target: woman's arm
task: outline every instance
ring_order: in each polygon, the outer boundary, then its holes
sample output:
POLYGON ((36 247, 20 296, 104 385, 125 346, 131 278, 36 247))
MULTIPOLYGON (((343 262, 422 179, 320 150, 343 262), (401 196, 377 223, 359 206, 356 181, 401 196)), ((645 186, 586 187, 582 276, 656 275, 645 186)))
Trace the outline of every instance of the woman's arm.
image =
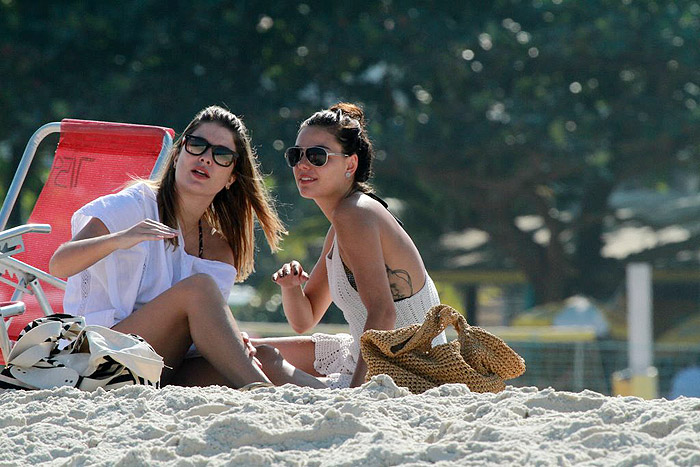
POLYGON ((325 258, 332 244, 333 232, 332 227, 326 236, 322 253, 310 275, 305 272, 299 262, 293 261, 284 265, 272 275, 272 280, 281 287, 283 309, 290 326, 298 333, 303 333, 313 328, 320 320, 327 310, 332 300, 330 294, 328 283, 325 258))
MULTIPOLYGON (((396 312, 385 264, 380 232, 379 219, 371 209, 360 207, 356 205, 346 205, 334 212, 334 225, 336 229, 339 244, 342 248, 346 264, 353 272, 358 292, 368 314, 364 330, 373 329, 384 330, 393 329, 396 322, 396 312)), ((360 354, 350 387, 360 386, 364 381, 366 370, 366 364, 360 354)))
POLYGON ((76 274, 91 266, 111 253, 119 249, 127 249, 143 241, 177 237, 177 231, 159 222, 148 219, 142 221, 128 229, 119 232, 111 233, 100 219, 92 217, 85 227, 70 240, 59 247, 52 257, 49 263, 49 270, 51 274, 60 277, 68 277, 76 274))

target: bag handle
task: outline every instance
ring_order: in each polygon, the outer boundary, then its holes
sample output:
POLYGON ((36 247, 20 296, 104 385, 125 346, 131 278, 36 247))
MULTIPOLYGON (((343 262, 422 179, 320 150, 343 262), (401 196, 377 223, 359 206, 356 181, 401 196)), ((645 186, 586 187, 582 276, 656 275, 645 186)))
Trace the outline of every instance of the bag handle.
MULTIPOLYGON (((422 325, 416 324, 405 328, 406 338, 399 343, 391 346, 387 355, 392 356, 396 356, 414 351, 428 352, 432 346, 432 341, 445 330, 451 324, 457 331, 460 336, 470 327, 463 316, 450 306, 441 304, 432 307, 428 312, 422 325)), ((390 331, 396 332, 401 330, 390 331)))
POLYGON ((394 357, 414 351, 426 353, 431 349, 433 339, 451 325, 456 329, 460 346, 460 352, 465 361, 475 370, 482 375, 494 374, 504 379, 512 379, 521 375, 526 369, 524 360, 500 338, 479 327, 469 325, 464 316, 448 305, 441 304, 432 307, 428 312, 422 325, 414 325, 398 330, 384 332, 400 332, 403 339, 399 339, 399 343, 391 346, 387 349, 379 339, 375 340, 375 345, 380 346, 387 356, 394 357))

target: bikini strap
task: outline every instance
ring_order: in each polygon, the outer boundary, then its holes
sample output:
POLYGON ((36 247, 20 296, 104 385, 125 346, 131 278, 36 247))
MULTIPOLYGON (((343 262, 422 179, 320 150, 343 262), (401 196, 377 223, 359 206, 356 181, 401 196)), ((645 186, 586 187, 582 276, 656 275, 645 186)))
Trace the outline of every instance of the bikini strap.
POLYGON ((374 199, 384 206, 396 220, 401 227, 403 227, 403 223, 395 214, 390 211, 387 203, 381 198, 375 194, 373 193, 368 193, 362 192, 365 194, 370 197, 374 199))

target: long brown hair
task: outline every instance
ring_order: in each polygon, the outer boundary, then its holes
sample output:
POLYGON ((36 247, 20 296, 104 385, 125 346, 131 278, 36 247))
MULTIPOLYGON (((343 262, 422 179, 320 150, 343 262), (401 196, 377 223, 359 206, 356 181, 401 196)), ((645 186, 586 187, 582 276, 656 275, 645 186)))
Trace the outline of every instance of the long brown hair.
MULTIPOLYGON (((248 132, 241 119, 229 111, 219 106, 209 106, 198 113, 174 143, 166 161, 164 170, 156 181, 157 199, 161 222, 173 228, 178 228, 177 215, 179 209, 175 175, 174 161, 184 145, 184 136, 190 134, 204 122, 214 122, 230 130, 233 135, 236 150, 240 156, 235 165, 236 180, 228 189, 224 188, 216 194, 213 201, 205 213, 205 219, 210 225, 223 235, 233 252, 238 282, 245 280, 254 270, 255 237, 254 232, 256 218, 261 226, 272 252, 277 251, 283 235, 287 233, 277 213, 272 199, 265 185, 257 157, 251 146, 248 132)), ((177 238, 169 240, 173 245, 177 245, 177 238)))

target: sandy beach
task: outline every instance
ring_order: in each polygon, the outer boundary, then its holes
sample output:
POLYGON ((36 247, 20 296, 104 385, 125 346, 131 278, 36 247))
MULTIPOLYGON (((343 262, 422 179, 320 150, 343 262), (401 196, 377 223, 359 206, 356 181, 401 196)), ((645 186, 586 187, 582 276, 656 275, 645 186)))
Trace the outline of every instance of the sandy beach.
POLYGON ((416 396, 397 386, 382 374, 360 388, 339 390, 312 390, 289 386, 242 392, 220 387, 191 388, 171 387, 160 389, 131 386, 112 391, 83 392, 73 388, 34 391, 0 390, 0 465, 312 465, 559 465, 631 466, 636 465, 700 465, 700 399, 682 397, 672 401, 661 399, 648 401, 633 397, 611 397, 588 391, 573 393, 545 389, 509 387, 499 394, 473 394, 464 385, 447 385, 416 396))

